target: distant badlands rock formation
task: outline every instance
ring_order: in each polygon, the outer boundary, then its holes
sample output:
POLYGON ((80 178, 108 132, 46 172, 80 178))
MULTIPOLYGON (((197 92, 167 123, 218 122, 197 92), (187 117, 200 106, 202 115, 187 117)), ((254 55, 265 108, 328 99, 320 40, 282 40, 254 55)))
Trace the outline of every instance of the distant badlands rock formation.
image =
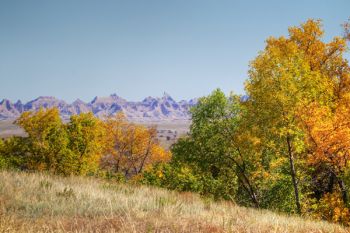
POLYGON ((91 102, 87 103, 80 100, 79 99, 70 104, 67 103, 54 97, 43 96, 24 104, 20 100, 13 104, 10 100, 5 99, 0 102, 0 120, 5 120, 14 119, 20 116, 21 113, 25 111, 38 111, 41 107, 48 108, 57 107, 60 111, 62 118, 67 119, 72 115, 91 111, 98 117, 103 117, 113 115, 121 111, 125 113, 129 120, 139 122, 167 121, 190 120, 190 114, 189 109, 197 103, 197 99, 193 99, 188 101, 184 100, 177 102, 168 94, 165 93, 161 98, 148 97, 140 102, 134 102, 128 101, 114 94, 107 97, 95 97, 91 102))

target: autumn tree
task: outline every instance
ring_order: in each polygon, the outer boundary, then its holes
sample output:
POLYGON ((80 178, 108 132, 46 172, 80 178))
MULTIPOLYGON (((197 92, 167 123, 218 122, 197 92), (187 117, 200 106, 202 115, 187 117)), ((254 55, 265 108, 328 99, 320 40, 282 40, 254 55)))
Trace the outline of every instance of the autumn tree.
POLYGON ((314 182, 310 184, 314 192, 313 197, 320 201, 316 209, 318 213, 326 211, 333 214, 327 214, 325 219, 350 224, 350 219, 348 189, 345 181, 349 173, 350 149, 350 93, 346 93, 341 96, 333 107, 326 106, 322 106, 316 103, 311 104, 299 114, 304 127, 307 133, 308 155, 307 160, 308 164, 315 168, 313 174, 313 178, 314 182), (340 197, 342 201, 335 200, 340 197), (341 215, 340 212, 349 214, 341 215), (326 203, 325 200, 331 200, 326 203), (342 211, 338 210, 342 207, 342 211), (338 206, 331 206, 335 204, 338 206))
POLYGON ((58 109, 55 108, 46 110, 42 108, 37 112, 25 112, 17 119, 15 123, 24 129, 27 134, 27 147, 28 151, 25 151, 26 157, 26 163, 29 169, 42 170, 49 170, 53 172, 57 172, 61 160, 65 155, 68 142, 68 137, 63 123, 60 117, 58 109))
POLYGON ((96 172, 99 167, 100 160, 106 149, 105 144, 106 136, 104 125, 102 121, 94 116, 92 113, 80 113, 82 114, 72 116, 66 126, 67 130, 68 138, 68 144, 67 146, 69 150, 66 155, 62 164, 62 169, 65 170, 65 173, 71 173, 81 175, 83 175, 96 172))
POLYGON ((348 90, 347 63, 342 56, 346 48, 345 40, 337 36, 328 44, 322 41, 323 32, 320 21, 309 20, 299 27, 290 27, 289 32, 289 37, 268 38, 266 47, 251 64, 248 81, 246 83, 246 89, 249 99, 247 104, 251 115, 255 117, 256 125, 259 129, 258 133, 265 146, 274 151, 277 157, 284 156, 288 158, 290 167, 289 171, 294 189, 296 212, 301 213, 300 193, 298 186, 298 172, 295 166, 295 160, 302 158, 305 154, 306 148, 304 144, 304 133, 299 125, 296 114, 311 103, 316 102, 322 105, 332 106, 341 93, 348 90))
POLYGON ((92 113, 87 113, 71 116, 69 123, 64 123, 61 119, 57 108, 47 109, 42 108, 37 112, 24 112, 15 122, 25 130, 27 137, 20 138, 12 138, 7 141, 7 153, 17 148, 23 148, 17 151, 16 159, 22 157, 25 164, 25 168, 37 170, 47 170, 54 173, 65 174, 73 174, 84 175, 95 172, 99 166, 100 159, 105 149, 105 129, 102 121, 94 117, 92 113))
POLYGON ((119 113, 114 116, 107 119, 105 124, 107 135, 107 154, 110 155, 104 158, 104 166, 109 167, 115 172, 120 172, 129 177, 141 173, 146 167, 158 162, 164 162, 170 160, 170 152, 166 151, 159 143, 156 130, 153 126, 149 128, 144 126, 128 122, 123 113, 119 113))

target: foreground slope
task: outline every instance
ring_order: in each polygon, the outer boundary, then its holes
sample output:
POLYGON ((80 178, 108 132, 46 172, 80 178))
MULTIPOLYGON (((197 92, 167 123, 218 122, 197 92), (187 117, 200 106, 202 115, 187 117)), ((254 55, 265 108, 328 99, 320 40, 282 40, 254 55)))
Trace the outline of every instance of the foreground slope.
POLYGON ((267 211, 260 211, 236 206, 227 202, 217 203, 204 200, 193 194, 187 193, 178 193, 149 187, 114 184, 91 178, 74 177, 64 178, 40 174, 0 171, 0 232, 252 232, 349 232, 342 227, 324 222, 316 222, 294 217, 281 216, 267 211))

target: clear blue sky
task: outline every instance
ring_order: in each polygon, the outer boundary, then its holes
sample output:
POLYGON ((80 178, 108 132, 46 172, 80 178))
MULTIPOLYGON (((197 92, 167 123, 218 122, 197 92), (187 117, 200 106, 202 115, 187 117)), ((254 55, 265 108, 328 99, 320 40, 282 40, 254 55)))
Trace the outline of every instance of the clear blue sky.
POLYGON ((78 98, 89 102, 95 95, 104 96, 115 93, 130 100, 140 100, 148 95, 159 96, 165 91, 178 100, 206 95, 218 87, 227 92, 243 93, 243 83, 247 76, 248 64, 264 46, 266 37, 286 35, 288 26, 297 25, 309 18, 319 18, 323 20, 327 40, 342 33, 341 24, 350 17, 350 0, 292 0, 241 1, 207 0, 100 0, 39 0, 0 0, 0 99, 4 98, 27 101, 41 95, 55 96, 70 102, 78 98))

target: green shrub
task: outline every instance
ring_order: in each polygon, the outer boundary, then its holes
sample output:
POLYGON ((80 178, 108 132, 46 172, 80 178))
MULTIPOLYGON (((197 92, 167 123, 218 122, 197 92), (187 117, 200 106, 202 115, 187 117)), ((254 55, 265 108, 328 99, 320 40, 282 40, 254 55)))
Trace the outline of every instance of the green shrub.
POLYGON ((144 184, 153 185, 179 191, 188 191, 199 192, 203 189, 203 185, 200 177, 195 175, 190 167, 184 166, 175 165, 172 163, 167 164, 163 163, 159 163, 150 169, 144 172, 141 181, 144 184))

